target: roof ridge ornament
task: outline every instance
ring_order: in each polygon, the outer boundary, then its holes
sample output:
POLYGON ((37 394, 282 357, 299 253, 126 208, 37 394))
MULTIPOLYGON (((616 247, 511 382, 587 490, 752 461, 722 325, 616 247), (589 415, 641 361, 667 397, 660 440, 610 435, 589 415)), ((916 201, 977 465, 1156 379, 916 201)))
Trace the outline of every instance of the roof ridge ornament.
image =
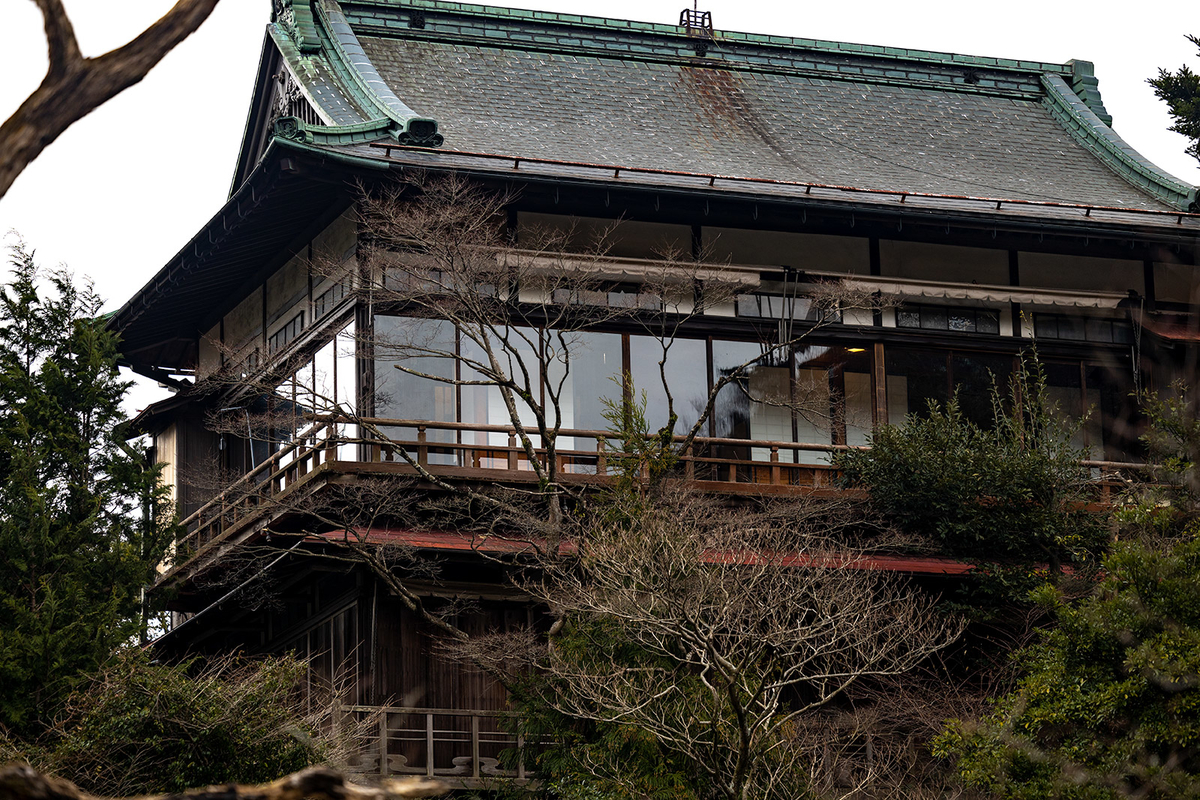
POLYGON ((702 12, 698 11, 698 0, 694 0, 693 8, 681 11, 679 25, 684 28, 687 36, 694 40, 693 46, 696 57, 702 58, 706 56, 709 48, 709 43, 715 40, 711 12, 707 11, 702 12))
POLYGON ((295 42, 302 53, 315 53, 321 50, 310 0, 274 0, 274 20, 281 25, 295 42))
POLYGON ((710 11, 699 12, 698 7, 698 0, 694 0, 693 9, 684 9, 680 15, 679 26, 685 28, 688 35, 695 35, 713 37, 713 30, 712 15, 710 11))

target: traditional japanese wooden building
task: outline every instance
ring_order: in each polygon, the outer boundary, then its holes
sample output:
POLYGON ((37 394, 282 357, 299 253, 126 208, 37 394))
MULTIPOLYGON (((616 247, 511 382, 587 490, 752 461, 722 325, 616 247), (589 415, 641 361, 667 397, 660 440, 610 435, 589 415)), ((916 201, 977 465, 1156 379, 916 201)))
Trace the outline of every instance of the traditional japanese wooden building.
MULTIPOLYGON (((261 433, 249 424, 255 398, 214 375, 270 376, 285 363, 293 405, 304 387, 364 416, 393 421, 421 466, 450 481, 516 481, 528 466, 513 438, 512 422, 485 396, 391 372, 362 335, 405 316, 356 291, 354 263, 367 231, 355 213, 360 189, 386 185, 418 170, 462 175, 484 188, 511 191, 507 223, 517 251, 528 230, 594 231, 620 220, 605 257, 610 303, 622 303, 671 246, 742 288, 683 329, 666 366, 683 423, 722 372, 744 361, 778 330, 820 322, 788 293, 828 278, 899 299, 885 308, 840 314, 787 355, 756 366, 743 382, 751 391, 719 397, 690 478, 708 492, 783 493, 831 489, 830 449, 865 443, 873 425, 899 421, 958 390, 967 415, 987 417, 987 390, 1034 340, 1063 411, 1088 418, 1078 442, 1098 464, 1139 459, 1135 389, 1165 385, 1192 368, 1200 335, 1197 301, 1200 225, 1197 191, 1145 160, 1114 132, 1088 62, 1040 63, 711 30, 699 15, 662 25, 422 0, 276 0, 228 203, 113 318, 129 368, 177 390, 139 418, 167 472, 185 528, 178 558, 156 590, 170 596, 177 623, 158 645, 164 652, 295 649, 313 657, 316 671, 349 681, 352 706, 395 705, 363 761, 368 768, 457 774, 471 780, 503 772, 493 759, 505 740, 493 718, 505 699, 486 679, 434 659, 419 621, 369 575, 286 554, 313 543, 272 498, 368 476, 413 476, 411 466, 342 425, 261 433), (753 399, 756 386, 788 391, 801 382, 820 387, 834 411, 823 422, 753 399), (232 584, 202 581, 235 545, 251 541, 280 551, 232 584), (213 430, 206 421, 219 411, 245 413, 248 427, 213 430), (248 602, 244 593, 255 580, 268 580, 275 602, 248 602), (312 267, 318 253, 347 265, 344 277, 312 267), (192 476, 205 470, 235 480, 225 492, 192 476)), ((615 319, 582 338, 581 367, 564 388, 565 432, 575 443, 567 472, 603 478, 594 432, 605 429, 602 400, 627 375, 649 394, 648 415, 659 423, 656 356, 640 328, 615 319)), ((418 587, 431 596, 472 597, 482 605, 478 626, 522 621, 530 613, 462 535, 381 527, 366 534, 442 558, 442 575, 418 587)), ((893 569, 951 575, 965 566, 934 560, 896 560, 893 569)))

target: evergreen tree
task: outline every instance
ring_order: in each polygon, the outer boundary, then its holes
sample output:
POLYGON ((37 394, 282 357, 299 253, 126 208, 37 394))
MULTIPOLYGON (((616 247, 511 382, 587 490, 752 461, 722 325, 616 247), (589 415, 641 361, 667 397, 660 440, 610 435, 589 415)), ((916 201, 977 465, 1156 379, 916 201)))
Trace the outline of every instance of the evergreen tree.
POLYGON ((1169 800, 1200 797, 1200 583, 1200 497, 1195 490, 1200 423, 1186 387, 1176 386, 1170 395, 1143 397, 1143 407, 1152 426, 1146 439, 1155 469, 1147 482, 1132 484, 1112 517, 1118 534, 1092 591, 1075 599, 1048 585, 1033 594, 1050 612, 1054 624, 1045 628, 1035 643, 1014 653, 1012 663, 1019 676, 1014 690, 994 700, 993 711, 980 720, 951 720, 934 744, 935 753, 953 759, 963 782, 991 797, 1014 799, 1115 800, 1132 797, 1169 800))
MULTIPOLYGON (((1147 80, 1155 89, 1156 96, 1168 104, 1170 113, 1175 122, 1170 130, 1180 133, 1193 140, 1186 152, 1200 160, 1200 74, 1194 72, 1185 64, 1176 72, 1160 68, 1158 77, 1147 80)), ((1200 37, 1187 36, 1192 43, 1200 47, 1200 37)))
POLYGON ((101 302, 89 286, 77 287, 65 271, 40 275, 32 252, 19 243, 11 249, 11 281, 0 290, 0 528, 0 724, 17 733, 30 733, 51 716, 83 673, 97 669, 120 645, 135 639, 143 623, 138 600, 171 533, 156 470, 123 440, 121 401, 129 385, 116 374, 117 339, 97 316, 101 302))

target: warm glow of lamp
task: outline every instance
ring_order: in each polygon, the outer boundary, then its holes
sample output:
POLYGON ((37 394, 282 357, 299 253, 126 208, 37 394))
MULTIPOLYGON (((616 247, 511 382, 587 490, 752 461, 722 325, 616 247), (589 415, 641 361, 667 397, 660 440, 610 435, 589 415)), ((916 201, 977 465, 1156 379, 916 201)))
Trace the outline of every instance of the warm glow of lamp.
POLYGON ((858 353, 865 352, 865 348, 846 348, 846 352, 853 353, 858 353))

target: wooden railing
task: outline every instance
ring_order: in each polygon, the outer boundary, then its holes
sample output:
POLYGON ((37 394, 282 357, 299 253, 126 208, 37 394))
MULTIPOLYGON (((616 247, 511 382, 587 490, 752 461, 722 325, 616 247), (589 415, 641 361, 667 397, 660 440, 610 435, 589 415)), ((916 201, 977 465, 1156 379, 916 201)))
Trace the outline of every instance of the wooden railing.
MULTIPOLYGON (((335 462, 358 464, 368 471, 374 463, 389 471, 418 472, 411 462, 439 476, 472 479, 521 481, 533 479, 530 456, 513 426, 430 421, 369 418, 352 421, 322 417, 310 429, 265 460, 183 521, 177 563, 253 518, 323 464, 335 462), (368 431, 377 430, 384 435, 360 435, 359 424, 368 431)), ((837 471, 832 454, 855 448, 839 445, 699 436, 679 456, 678 475, 706 490, 765 491, 785 493, 799 489, 833 490, 836 486, 837 471)), ((554 453, 556 472, 565 480, 604 482, 613 474, 616 459, 620 457, 621 442, 609 432, 566 428, 557 431, 554 453)), ((1143 467, 1138 464, 1086 460, 1100 478, 1106 472, 1143 467)), ((533 456, 542 466, 549 466, 549 454, 537 435, 531 437, 533 456)), ((1116 485, 1099 481, 1105 503, 1116 485)))
MULTIPOLYGON (((405 461, 400 452, 407 452, 420 466, 505 471, 532 471, 529 456, 513 426, 447 422, 366 418, 361 423, 385 432, 387 439, 364 440, 368 450, 364 459, 374 462, 405 461)), ((717 437, 698 437, 679 457, 683 478, 693 480, 802 486, 831 486, 835 471, 831 454, 854 448, 838 445, 717 437)), ((619 438, 607 431, 562 428, 557 432, 554 451, 556 471, 561 474, 610 476, 614 459, 621 457, 619 438)), ((538 435, 530 435, 535 457, 544 466, 548 466, 548 454, 538 435)), ((674 437, 677 444, 685 442, 683 435, 674 437)))
POLYGON ((535 777, 526 764, 536 746, 528 746, 522 737, 505 730, 505 721, 512 715, 499 711, 356 705, 341 707, 357 740, 356 754, 351 761, 351 768, 362 773, 381 775, 422 775, 454 780, 464 786, 477 786, 489 779, 500 778, 523 782, 535 777))
POLYGON ((177 558, 197 551, 279 496, 296 482, 327 461, 338 460, 337 448, 348 446, 347 438, 338 435, 339 425, 328 421, 321 421, 303 435, 279 450, 232 483, 217 496, 182 521, 182 536, 177 542, 177 558))

